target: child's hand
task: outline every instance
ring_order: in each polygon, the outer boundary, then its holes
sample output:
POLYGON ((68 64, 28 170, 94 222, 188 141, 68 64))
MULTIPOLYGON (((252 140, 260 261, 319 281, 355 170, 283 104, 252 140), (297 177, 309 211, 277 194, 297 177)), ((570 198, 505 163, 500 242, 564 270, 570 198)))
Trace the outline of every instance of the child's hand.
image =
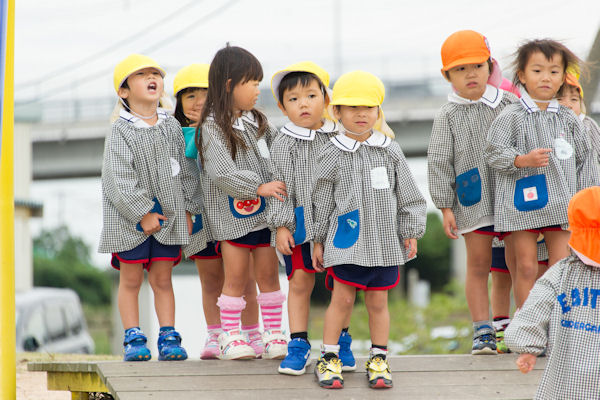
POLYGON ((291 233, 287 227, 278 227, 276 234, 276 247, 282 254, 287 255, 292 255, 292 250, 295 246, 295 242, 291 233))
POLYGON ((140 224, 143 230, 144 234, 148 235, 148 236, 161 230, 160 220, 166 221, 167 219, 165 216, 157 213, 148 213, 141 219, 140 224))
POLYGON ((459 239, 456 233, 457 227, 454 214, 450 208, 441 209, 443 216, 443 225, 444 231, 447 237, 451 239, 459 239))
POLYGON ((197 127, 201 118, 201 111, 197 111, 191 110, 184 114, 191 122, 189 125, 191 127, 197 127))
POLYGON ((404 239, 404 247, 409 251, 408 256, 408 258, 412 258, 416 256, 417 252, 417 239, 414 238, 404 239))
POLYGON ((321 243, 314 243, 313 254, 312 260, 313 268, 318 272, 324 272, 325 270, 323 266, 323 244, 321 243))
POLYGON ((543 167, 548 166, 549 162, 549 155, 553 150, 549 148, 538 148, 529 152, 528 154, 516 157, 514 161, 514 165, 518 168, 531 167, 543 167))
POLYGON ((188 230, 188 234, 191 236, 192 235, 193 227, 193 223, 190 212, 186 211, 186 218, 188 230))
POLYGON ((534 367, 536 363, 536 359, 537 359, 536 355, 528 353, 524 353, 519 356, 519 357, 516 362, 516 364, 521 372, 525 374, 531 371, 534 367))
POLYGON ((257 190, 257 195, 265 197, 274 197, 283 202, 285 197, 287 197, 286 186, 284 182, 278 181, 273 181, 260 185, 257 190))

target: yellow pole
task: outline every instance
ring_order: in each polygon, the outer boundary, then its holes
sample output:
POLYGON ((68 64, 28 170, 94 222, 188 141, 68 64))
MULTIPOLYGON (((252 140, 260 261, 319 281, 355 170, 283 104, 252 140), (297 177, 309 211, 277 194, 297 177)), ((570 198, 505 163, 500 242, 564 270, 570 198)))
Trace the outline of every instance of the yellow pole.
POLYGON ((16 399, 16 356, 15 297, 14 234, 14 174, 13 161, 14 145, 13 141, 14 127, 14 11, 14 0, 0 0, 0 29, 2 33, 0 39, 0 59, 3 72, 0 76, 3 81, 3 91, 1 101, 0 166, 0 325, 1 329, 0 352, 0 400, 16 399))

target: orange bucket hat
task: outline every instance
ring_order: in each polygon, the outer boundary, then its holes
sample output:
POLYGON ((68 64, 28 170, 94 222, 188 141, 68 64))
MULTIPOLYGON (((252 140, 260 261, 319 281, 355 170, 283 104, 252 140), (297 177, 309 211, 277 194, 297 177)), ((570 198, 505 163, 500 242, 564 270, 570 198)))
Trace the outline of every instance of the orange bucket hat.
POLYGON ((583 262, 589 265, 600 267, 600 186, 594 186, 582 190, 575 194, 569 202, 568 211, 569 228, 571 234, 569 245, 572 249, 583 262))
POLYGON ((577 88, 582 99, 584 98, 584 94, 583 89, 579 81, 580 75, 579 67, 575 65, 569 65, 566 71, 566 75, 565 79, 566 83, 577 88))

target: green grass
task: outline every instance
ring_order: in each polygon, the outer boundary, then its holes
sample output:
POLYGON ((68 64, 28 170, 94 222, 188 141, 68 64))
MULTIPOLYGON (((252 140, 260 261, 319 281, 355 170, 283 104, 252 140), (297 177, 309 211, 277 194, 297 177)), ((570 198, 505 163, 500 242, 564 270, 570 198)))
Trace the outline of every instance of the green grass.
POLYGON ((101 306, 92 306, 84 304, 83 309, 88 326, 89 332, 95 343, 95 354, 111 354, 111 340, 112 334, 111 305, 101 306))

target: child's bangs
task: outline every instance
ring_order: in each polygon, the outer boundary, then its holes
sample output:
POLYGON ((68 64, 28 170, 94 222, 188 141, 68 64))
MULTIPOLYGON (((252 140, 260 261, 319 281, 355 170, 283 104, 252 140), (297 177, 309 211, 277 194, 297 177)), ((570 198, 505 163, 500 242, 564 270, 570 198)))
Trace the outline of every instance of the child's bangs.
POLYGON ((245 83, 252 80, 258 81, 262 81, 263 77, 263 70, 261 65, 259 61, 254 57, 249 57, 247 67, 242 69, 246 72, 242 78, 241 83, 245 83))

